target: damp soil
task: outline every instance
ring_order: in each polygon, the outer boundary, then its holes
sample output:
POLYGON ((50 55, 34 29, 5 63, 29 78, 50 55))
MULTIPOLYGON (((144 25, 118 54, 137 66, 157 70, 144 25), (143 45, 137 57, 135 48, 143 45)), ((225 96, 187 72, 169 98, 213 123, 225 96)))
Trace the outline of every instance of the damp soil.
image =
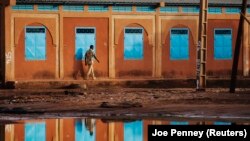
POLYGON ((146 88, 142 88, 104 87, 68 86, 58 89, 22 89, 0 90, 0 120, 6 120, 14 118, 35 118, 70 117, 89 117, 113 119, 135 118, 171 118, 175 117, 192 118, 220 118, 250 121, 250 88, 245 88, 237 89, 235 93, 229 93, 228 89, 216 88, 212 88, 208 89, 204 92, 198 92, 194 89, 190 88, 160 89, 146 88))

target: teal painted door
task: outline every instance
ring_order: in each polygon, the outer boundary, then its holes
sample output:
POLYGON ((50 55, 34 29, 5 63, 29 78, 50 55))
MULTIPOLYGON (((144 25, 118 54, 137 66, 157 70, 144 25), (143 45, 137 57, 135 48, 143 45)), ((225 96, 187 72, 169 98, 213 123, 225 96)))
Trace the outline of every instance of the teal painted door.
POLYGON ((46 127, 45 123, 26 123, 25 126, 25 141, 46 141, 46 127))
POLYGON ((143 29, 141 28, 125 28, 124 37, 124 59, 127 60, 139 60, 143 59, 143 51, 144 53, 143 46, 143 29))
POLYGON ((214 36, 214 58, 219 60, 228 59, 232 59, 232 30, 230 29, 215 29, 214 36))
POLYGON ((28 60, 45 60, 46 58, 46 37, 45 28, 43 27, 26 27, 25 40, 25 59, 28 60))
POLYGON ((134 121, 136 122, 132 122, 124 123, 124 141, 143 141, 143 122, 141 121, 134 121))
POLYGON ((83 55, 84 57, 85 52, 89 49, 90 45, 94 45, 94 46, 96 50, 95 44, 96 46, 96 41, 95 28, 88 28, 82 27, 84 28, 76 28, 75 43, 75 52, 76 60, 82 60, 84 59, 83 55))
POLYGON ((189 58, 189 38, 188 29, 173 29, 171 30, 170 43, 170 59, 173 60, 188 60, 189 58))

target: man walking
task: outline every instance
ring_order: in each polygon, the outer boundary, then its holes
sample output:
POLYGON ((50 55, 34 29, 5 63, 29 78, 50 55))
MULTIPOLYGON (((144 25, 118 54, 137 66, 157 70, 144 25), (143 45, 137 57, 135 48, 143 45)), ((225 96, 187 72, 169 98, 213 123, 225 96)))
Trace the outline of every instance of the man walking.
POLYGON ((92 77, 95 81, 96 77, 95 79, 93 64, 94 62, 93 58, 95 58, 95 59, 99 64, 99 61, 96 56, 94 52, 94 46, 92 45, 91 44, 89 50, 86 51, 85 56, 85 65, 88 65, 88 69, 86 79, 89 79, 89 76, 92 72, 92 77))

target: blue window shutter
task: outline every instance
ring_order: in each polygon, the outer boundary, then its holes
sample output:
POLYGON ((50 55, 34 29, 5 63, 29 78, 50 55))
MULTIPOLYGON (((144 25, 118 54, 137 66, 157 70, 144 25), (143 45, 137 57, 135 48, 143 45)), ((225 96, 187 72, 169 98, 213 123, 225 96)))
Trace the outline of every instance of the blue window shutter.
POLYGON ((68 11, 79 12, 84 11, 84 9, 83 5, 64 5, 63 8, 64 11, 68 11))
POLYGON ((138 59, 143 58, 143 47, 142 49, 143 43, 143 37, 142 36, 144 35, 140 34, 135 34, 133 39, 134 41, 133 40, 134 46, 133 50, 134 58, 138 59))
POLYGON ((39 27, 33 26, 35 27, 26 27, 25 32, 25 59, 28 60, 45 60, 46 58, 46 31, 44 27, 39 27))
POLYGON ((124 126, 124 141, 143 141, 143 122, 141 121, 134 121, 136 122, 125 123, 124 126))
POLYGON ((231 35, 224 35, 224 48, 225 58, 228 59, 232 58, 232 39, 231 35))
POLYGON ((124 49, 124 58, 127 59, 131 59, 133 55, 132 52, 133 54, 133 43, 134 45, 133 35, 131 34, 125 34, 125 39, 124 44, 125 42, 124 49))
POLYGON ((170 59, 173 60, 188 60, 189 58, 189 38, 188 29, 177 29, 175 28, 171 30, 170 43, 170 59))
POLYGON ((78 34, 77 32, 76 37, 76 44, 75 42, 76 46, 76 50, 75 51, 76 55, 76 59, 78 60, 82 60, 83 59, 83 55, 84 51, 83 53, 83 48, 85 44, 84 39, 84 35, 82 34, 78 34))
POLYGON ((214 58, 218 60, 232 59, 232 36, 231 29, 216 29, 214 35, 214 58))
POLYGON ((178 7, 172 6, 169 6, 165 7, 160 7, 160 12, 163 13, 178 13, 179 11, 178 7))
POLYGON ((45 60, 46 58, 46 37, 44 36, 47 36, 43 33, 36 33, 36 50, 35 55, 36 53, 36 59, 39 60, 45 60))
POLYGON ((222 51, 223 45, 223 38, 220 36, 215 35, 214 41, 215 39, 214 44, 215 44, 214 51, 214 55, 216 59, 222 58, 223 56, 223 49, 222 51))
POLYGON ((132 6, 112 6, 112 10, 115 12, 132 12, 132 6))
POLYGON ((89 49, 90 45, 94 45, 96 51, 96 41, 95 36, 96 38, 95 32, 95 28, 83 27, 81 28, 77 28, 76 31, 76 38, 75 42, 76 46, 75 44, 76 51, 75 49, 76 59, 79 60, 84 60, 84 56, 85 52, 89 49), (91 30, 91 32, 88 31, 91 30))
POLYGON ((25 58, 28 60, 33 60, 35 57, 36 39, 34 33, 26 33, 25 44, 25 58))
POLYGON ((181 50, 180 48, 181 52, 181 57, 179 58, 184 59, 188 59, 189 57, 189 41, 188 34, 184 35, 181 36, 182 39, 180 41, 181 44, 182 42, 183 46, 181 46, 181 50))
POLYGON ((143 46, 143 35, 142 28, 125 28, 124 47, 124 56, 125 60, 138 60, 143 59, 143 51, 144 53, 143 46))
POLYGON ((179 37, 175 35, 171 35, 171 41, 170 45, 171 43, 170 50, 170 55, 171 59, 173 59, 178 58, 179 54, 179 37))

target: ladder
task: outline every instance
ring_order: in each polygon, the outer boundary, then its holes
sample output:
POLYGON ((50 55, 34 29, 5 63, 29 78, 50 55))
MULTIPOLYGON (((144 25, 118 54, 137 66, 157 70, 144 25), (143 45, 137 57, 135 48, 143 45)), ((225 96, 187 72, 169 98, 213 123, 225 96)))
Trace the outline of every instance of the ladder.
POLYGON ((199 91, 205 91, 206 85, 206 68, 207 50, 207 30, 208 16, 207 18, 208 12, 208 0, 200 0, 200 5, 199 22, 198 38, 197 51, 197 60, 196 65, 197 69, 196 80, 196 90, 199 91))

